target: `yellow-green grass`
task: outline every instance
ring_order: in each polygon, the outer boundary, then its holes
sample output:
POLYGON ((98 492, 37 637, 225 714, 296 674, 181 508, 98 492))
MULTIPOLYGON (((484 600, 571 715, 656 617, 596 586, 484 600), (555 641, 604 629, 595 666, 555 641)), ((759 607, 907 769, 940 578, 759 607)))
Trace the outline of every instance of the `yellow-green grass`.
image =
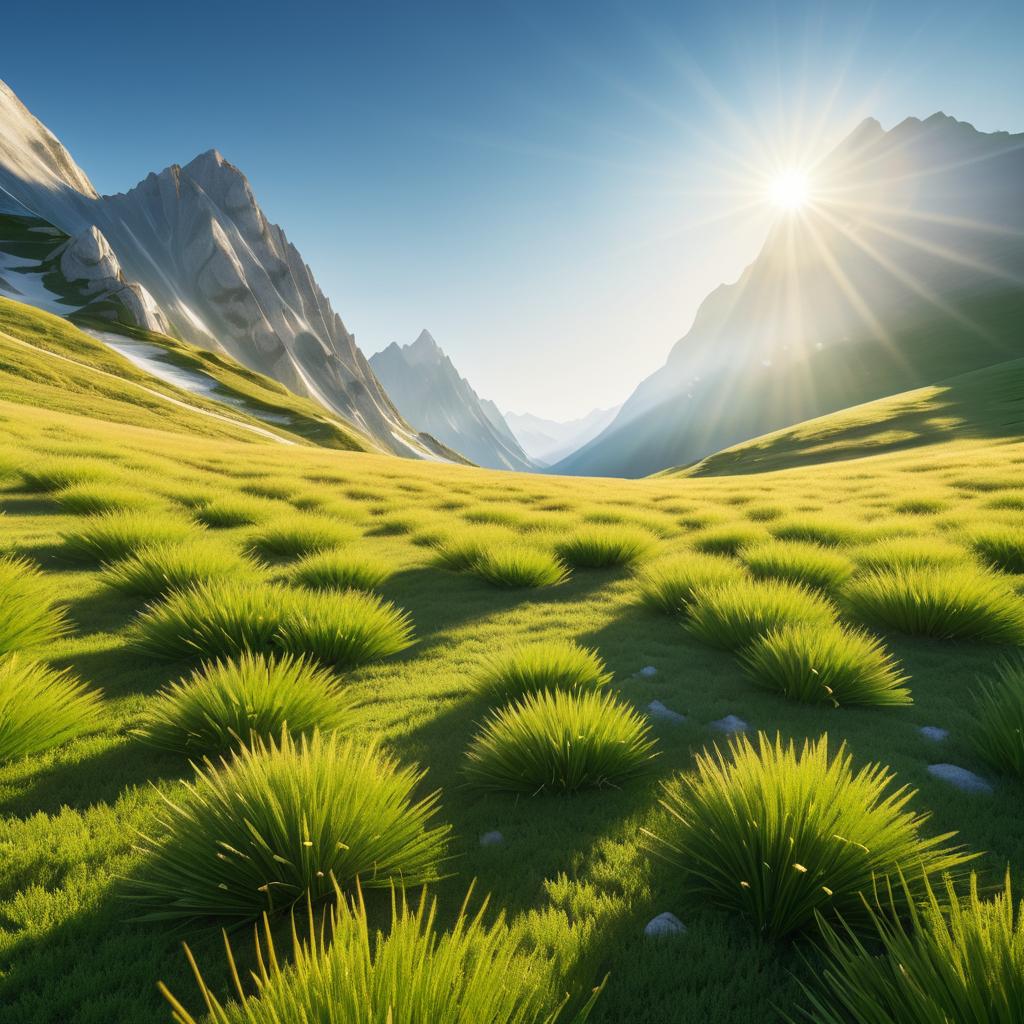
POLYGON ((55 606, 54 595, 48 582, 38 568, 24 558, 0 556, 0 655, 50 643, 68 631, 70 627, 62 610, 55 606))
POLYGON ((493 586, 502 589, 521 589, 553 586, 563 582, 569 574, 565 564, 553 554, 526 541, 521 541, 486 547, 470 566, 471 572, 493 586))
POLYGON ((974 694, 973 711, 969 734, 978 757, 1002 775, 1024 780, 1024 658, 998 664, 992 676, 983 680, 974 694))
POLYGON ((793 541, 769 541, 763 544, 757 544, 740 552, 741 559, 756 578, 773 578, 801 584, 827 592, 835 592, 855 571, 855 563, 842 552, 815 544, 793 541))
POLYGON ((349 590, 376 591, 392 575, 393 569, 387 561, 364 554, 353 554, 344 550, 327 550, 307 555, 294 565, 289 575, 290 580, 297 585, 316 590, 349 590))
POLYGON ((164 596, 170 592, 220 580, 253 577, 258 573, 257 567, 228 545, 215 543, 203 538, 197 541, 179 541, 146 546, 134 553, 107 564, 100 576, 100 582, 108 588, 126 594, 149 598, 164 596))
POLYGON ((684 615, 699 590, 743 579, 746 574, 744 568, 733 560, 692 552, 686 552, 657 560, 645 567, 637 574, 637 590, 641 603, 655 611, 671 615, 684 615))
POLYGON ((599 653, 570 641, 539 641, 514 646, 508 650, 491 655, 480 667, 474 677, 475 689, 493 701, 507 700, 546 690, 560 690, 579 691, 606 686, 613 679, 599 653))
POLYGON ((615 524, 608 524, 581 528, 555 544, 556 552, 563 561, 574 568, 597 569, 634 565, 651 555, 658 544, 651 534, 642 529, 615 524))
POLYGON ((310 513, 296 512, 289 516, 282 517, 267 524, 252 535, 249 542, 249 549, 252 553, 270 559, 290 559, 333 548, 338 548, 350 543, 359 536, 357 528, 327 516, 310 513))
MULTIPOLYGON (((886 631, 886 644, 912 679, 913 707, 837 709, 798 702, 753 685, 733 654, 700 643, 673 620, 638 607, 635 580, 623 573, 576 572, 556 587, 515 592, 433 566, 434 551, 411 536, 362 534, 341 550, 391 566, 379 593, 412 615, 419 644, 395 656, 344 670, 345 697, 353 702, 352 735, 375 741, 400 761, 429 769, 421 795, 441 786, 445 796, 439 820, 452 826, 450 877, 434 884, 441 931, 453 925, 470 879, 506 914, 516 940, 564 964, 582 964, 581 992, 612 971, 592 1021, 700 1024, 727 1014, 736 1024, 761 1024, 768 1005, 794 1012, 812 968, 778 944, 764 943, 733 916, 681 898, 678 872, 647 856, 640 829, 658 825, 658 781, 693 769, 693 752, 708 743, 708 726, 730 714, 799 742, 828 728, 833 740, 846 739, 856 769, 873 762, 891 765, 899 781, 920 790, 913 806, 933 815, 928 834, 955 831, 970 850, 986 852, 978 865, 984 884, 1024 868, 1017 788, 991 770, 969 741, 973 691, 1005 652, 974 642, 947 643, 886 631), (570 638, 599 652, 623 688, 618 700, 642 712, 655 699, 687 715, 682 724, 651 720, 660 753, 650 774, 566 799, 478 795, 465 787, 466 752, 487 711, 473 683, 485 658, 518 645, 570 638), (992 794, 962 795, 926 771, 936 759, 962 765, 994 781, 992 794), (689 926, 688 936, 659 944, 643 938, 643 925, 667 909, 689 926), (923 724, 950 729, 941 749, 917 734, 923 724), (496 829, 505 842, 481 846, 480 837, 496 829)), ((72 630, 30 652, 104 693, 92 727, 63 743, 0 766, 0 1004, 19 1023, 122 1021, 156 1024, 169 1016, 153 982, 161 978, 198 1014, 179 926, 131 922, 118 888, 144 866, 137 839, 165 815, 160 795, 178 796, 176 779, 193 777, 184 757, 146 745, 136 733, 163 687, 187 675, 204 657, 165 663, 133 647, 134 621, 147 599, 103 588, 99 564, 67 560, 62 539, 87 521, 39 491, 26 491, 17 472, 0 480, 0 545, 42 566, 49 593, 64 603, 72 630)), ((762 504, 783 510, 771 524, 800 516, 917 531, 896 541, 939 541, 972 565, 971 534, 1014 513, 987 504, 1006 491, 953 486, 972 477, 991 484, 1021 472, 1024 447, 1018 440, 967 434, 892 454, 735 478, 663 478, 634 481, 538 478, 208 434, 166 414, 107 423, 96 417, 107 408, 81 392, 67 392, 65 405, 37 408, 0 391, 3 463, 19 469, 49 459, 93 460, 111 469, 117 482, 186 511, 221 497, 249 498, 239 488, 262 475, 295 480, 294 501, 312 487, 329 492, 330 504, 308 506, 321 515, 342 507, 366 530, 374 506, 434 509, 451 538, 479 529, 508 543, 550 544, 550 537, 590 525, 582 517, 597 510, 669 515, 681 531, 664 537, 645 571, 693 553, 682 517, 700 517, 702 526, 730 524, 762 504), (525 513, 531 528, 471 526, 442 507, 497 502, 525 513), (931 489, 948 491, 949 509, 934 515, 891 515, 897 497, 931 489)), ((221 998, 231 995, 217 927, 183 933, 221 998)), ((194 532, 206 542, 214 536, 240 556, 260 524, 194 532)), ((387 893, 366 895, 370 926, 388 928, 390 905, 387 893)), ((263 569, 275 592, 294 590, 289 563, 263 569)), ((851 558, 884 545, 874 534, 842 547, 851 558)), ((239 935, 240 971, 247 978, 249 944, 239 935)), ((716 556, 742 577, 747 569, 733 556, 716 556)), ((1002 572, 996 576, 1012 589, 1022 581, 1002 572)), ((840 620, 854 626, 851 610, 840 605, 840 620)))
POLYGON ((190 538, 201 537, 201 530, 169 513, 135 511, 110 512, 85 518, 79 527, 64 537, 64 550, 68 558, 91 563, 105 563, 125 558, 152 546, 189 542, 190 538))

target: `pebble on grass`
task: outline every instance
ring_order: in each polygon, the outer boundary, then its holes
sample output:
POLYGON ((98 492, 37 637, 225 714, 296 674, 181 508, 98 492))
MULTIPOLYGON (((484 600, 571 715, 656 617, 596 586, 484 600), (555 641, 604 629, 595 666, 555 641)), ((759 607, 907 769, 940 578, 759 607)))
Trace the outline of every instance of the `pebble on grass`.
POLYGON ((928 773, 934 777, 946 782, 963 792, 988 794, 993 792, 993 786, 987 780, 963 767, 944 763, 928 765, 928 773))
POLYGON ((687 930, 685 925, 671 912, 663 912, 648 922, 644 928, 644 935, 649 938, 663 938, 685 934, 687 930))
POLYGON ((654 700, 648 706, 648 711, 653 717, 676 723, 680 723, 686 721, 686 716, 669 708, 660 701, 654 700))

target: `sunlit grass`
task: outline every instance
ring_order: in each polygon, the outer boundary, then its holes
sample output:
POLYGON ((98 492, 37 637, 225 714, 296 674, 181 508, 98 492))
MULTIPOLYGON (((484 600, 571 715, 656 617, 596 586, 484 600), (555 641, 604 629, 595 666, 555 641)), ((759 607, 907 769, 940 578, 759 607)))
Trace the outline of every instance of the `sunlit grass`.
POLYGON ((103 585, 119 592, 150 598, 166 595, 169 591, 186 589, 194 585, 255 575, 256 567, 241 557, 231 548, 203 541, 197 542, 188 541, 148 546, 134 554, 108 564, 100 575, 100 581, 103 585))
POLYGON ((39 569, 27 560, 0 554, 0 655, 49 643, 66 633, 70 626, 63 612, 56 607, 52 590, 39 569))
POLYGON ((200 533, 198 529, 166 513, 129 511, 107 513, 87 518, 78 528, 71 531, 64 537, 64 550, 68 557, 87 562, 105 563, 125 558, 150 547, 184 542, 200 533))
POLYGON ((549 552, 524 542, 515 542, 486 548, 471 565, 471 571, 482 579, 496 587, 508 589, 530 588, 552 586, 564 581, 568 573, 565 565, 556 557, 549 552))
POLYGON ((769 541, 743 550, 740 556, 754 576, 760 578, 773 578, 801 584, 827 592, 834 591, 851 576, 855 568, 853 561, 843 553, 834 549, 804 542, 769 541))
POLYGON ((506 700, 545 690, 559 690, 582 691, 607 685, 612 677, 597 652, 568 641, 544 641, 518 645, 506 651, 496 653, 485 661, 474 678, 474 688, 493 700, 506 700))
POLYGON ((720 557, 689 552, 657 560, 644 567, 637 576, 637 588, 641 602, 654 611, 675 615, 684 614, 699 590, 743 579, 745 575, 744 569, 734 561, 720 557))
POLYGON ((1024 780, 1024 660, 1019 659, 1012 661, 1004 661, 997 665, 993 676, 983 681, 974 695, 970 736, 976 754, 1000 773, 1009 776, 1024 780))
POLYGON ((633 565, 653 553, 657 542, 648 532, 632 527, 608 524, 581 528, 556 544, 556 552, 563 561, 574 568, 594 569, 633 565))

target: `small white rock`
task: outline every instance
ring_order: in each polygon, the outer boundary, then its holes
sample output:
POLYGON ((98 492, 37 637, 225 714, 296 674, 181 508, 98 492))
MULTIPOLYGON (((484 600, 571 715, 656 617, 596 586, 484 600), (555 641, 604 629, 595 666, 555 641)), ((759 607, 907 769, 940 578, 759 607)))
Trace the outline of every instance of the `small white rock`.
POLYGON ((639 675, 644 678, 651 678, 657 674, 657 669, 653 666, 646 666, 639 671, 639 675))
POLYGON ((648 922, 644 928, 644 935, 649 938, 662 938, 686 933, 686 927, 672 912, 663 912, 648 922))
POLYGON ((929 765, 928 770, 929 774, 946 782, 963 792, 978 793, 993 793, 993 787, 989 782, 980 776, 962 767, 950 764, 942 763, 929 765))
POLYGON ((949 735, 948 730, 934 726, 921 726, 918 731, 922 737, 934 742, 941 742, 947 739, 949 735))
POLYGON ((483 834, 480 838, 480 846, 486 846, 498 845, 504 842, 504 837, 500 831, 494 830, 483 834))
POLYGON ((730 714, 719 720, 712 722, 709 727, 714 730, 728 734, 733 734, 747 731, 749 725, 737 716, 730 714))
POLYGON ((675 723, 680 723, 686 721, 686 716, 669 708, 659 701, 655 700, 648 705, 648 711, 653 717, 668 721, 675 723))

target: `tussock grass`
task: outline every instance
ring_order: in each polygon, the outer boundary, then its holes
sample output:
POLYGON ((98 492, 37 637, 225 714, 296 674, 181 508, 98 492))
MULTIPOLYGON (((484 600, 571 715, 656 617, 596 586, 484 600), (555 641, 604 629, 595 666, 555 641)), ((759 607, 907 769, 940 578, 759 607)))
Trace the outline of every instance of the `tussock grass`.
POLYGON ((101 703, 99 694, 88 689, 66 672, 57 671, 14 654, 0 655, 0 764, 53 747, 96 725, 99 718, 101 703))
POLYGON ((863 631, 845 628, 839 625, 797 623, 784 626, 758 637, 740 656, 741 663, 759 686, 778 691, 788 698, 809 703, 827 703, 837 706, 859 705, 904 706, 912 703, 910 691, 903 685, 906 681, 893 657, 878 639, 863 631))
POLYGON ((142 510, 153 507, 156 503, 153 497, 147 492, 124 485, 99 481, 72 485, 53 494, 54 499, 61 507, 74 514, 91 515, 114 511, 142 510))
POLYGON ((974 532, 970 539, 971 546, 980 558, 997 569, 1012 573, 1024 573, 1024 528, 1019 526, 990 524, 974 532))
POLYGON ((744 568, 731 560, 715 556, 687 552, 658 560, 643 568, 637 576, 637 589, 641 603, 654 611, 672 615, 685 614, 696 593, 700 590, 743 579, 746 574, 744 568))
POLYGON ((563 561, 574 568, 595 569, 632 565, 652 554, 657 544, 656 539, 648 532, 632 527, 608 524, 581 528, 565 539, 557 543, 555 550, 563 561))
POLYGON ((290 576, 292 582, 301 586, 317 590, 335 589, 340 590, 354 589, 369 592, 377 589, 394 573, 391 565, 382 559, 360 554, 329 550, 308 555, 295 564, 290 576))
POLYGON ((848 584, 843 595, 853 612, 864 621, 903 633, 945 639, 964 639, 1000 644, 1024 644, 1024 600, 1001 578, 968 565, 947 567, 899 568, 888 571, 878 570, 855 577, 848 584))
POLYGON ((256 574, 256 567, 242 558, 229 547, 201 541, 158 544, 107 565, 99 577, 103 585, 118 592, 150 598, 163 596, 174 590, 180 590, 217 580, 250 577, 256 574))
POLYGON ((737 523, 706 528, 694 534, 690 541, 696 550, 709 554, 735 555, 743 548, 755 545, 764 540, 766 535, 764 529, 745 523, 737 523))
POLYGON ((1024 660, 1004 661, 997 665, 993 677, 982 682, 975 694, 970 737, 977 755, 1001 774, 1024 779, 1024 660))
MULTIPOLYGON (((374 1024, 553 1024, 568 1019, 562 981, 542 950, 527 951, 500 911, 492 924, 486 924, 487 900, 472 915, 469 911, 470 891, 449 931, 439 932, 436 901, 423 892, 415 909, 408 904, 404 892, 392 891, 390 928, 385 932, 373 931, 360 887, 351 902, 338 890, 327 920, 319 923, 308 917, 308 931, 301 942, 293 922, 291 956, 277 950, 273 927, 266 921, 257 937, 259 970, 254 974, 259 998, 251 998, 239 981, 230 945, 227 949, 238 1001, 222 1005, 197 968, 195 973, 208 1014, 201 1019, 208 1024, 295 1024, 314 1021, 374 1024)), ((164 986, 160 985, 178 1024, 200 1024, 164 986)), ((585 1022, 599 993, 597 988, 572 1016, 573 1024, 585 1022)))
POLYGON ((226 529, 263 523, 274 515, 275 506, 266 500, 235 494, 219 495, 207 502, 199 504, 194 510, 193 515, 197 522, 213 529, 226 529))
POLYGON ((1015 490, 1008 490, 994 495, 983 503, 986 508, 997 510, 1024 511, 1024 488, 1015 490))
POLYGON ((249 550, 255 554, 268 558, 293 558, 349 544, 360 536, 358 530, 351 525, 342 523, 325 516, 297 513, 292 516, 282 518, 265 526, 250 539, 249 550))
POLYGON ((759 734, 756 745, 744 736, 730 741, 727 755, 716 747, 697 755, 695 773, 681 774, 665 785, 661 803, 666 815, 656 834, 649 834, 655 851, 683 870, 683 883, 693 897, 745 917, 759 934, 778 939, 810 928, 818 915, 841 915, 850 924, 864 923, 863 895, 870 895, 875 884, 903 872, 916 896, 923 892, 921 880, 957 869, 970 858, 948 842, 954 834, 926 837, 923 832, 928 817, 908 809, 915 792, 905 787, 894 788, 894 777, 888 768, 870 764, 856 772, 844 745, 830 758, 827 736, 805 743, 798 753, 794 745, 759 734))
POLYGON ((64 539, 64 551, 68 557, 84 562, 105 563, 125 558, 152 546, 184 542, 197 535, 198 531, 187 523, 168 515, 155 512, 128 511, 106 513, 88 518, 81 526, 67 534, 64 539))
POLYGON ((476 789, 528 793, 561 793, 620 784, 649 770, 655 755, 647 721, 631 707, 619 702, 611 693, 590 689, 580 692, 558 690, 530 693, 490 714, 469 749, 466 779, 476 789))
POLYGON ((31 563, 21 558, 0 555, 0 655, 48 643, 67 633, 70 627, 63 612, 56 607, 42 573, 31 563))
POLYGON ((861 569, 880 569, 917 568, 933 566, 952 566, 969 560, 969 554, 962 548, 937 536, 922 537, 897 537, 875 541, 851 552, 851 556, 861 569))
POLYGON ((28 490, 47 493, 59 491, 76 485, 109 482, 116 476, 115 470, 105 461, 69 456, 38 460, 27 466, 23 465, 19 471, 24 485, 28 490))
POLYGON ((770 531, 779 540, 799 541, 808 542, 829 546, 848 546, 871 539, 871 531, 860 525, 837 518, 822 516, 791 516, 777 521, 771 525, 770 531))
POLYGON ((271 741, 287 732, 293 739, 318 729, 325 732, 347 729, 353 719, 353 703, 344 696, 340 680, 330 672, 307 661, 287 655, 275 657, 245 653, 234 659, 208 663, 186 679, 173 683, 160 693, 140 726, 140 735, 153 746, 191 756, 220 755, 256 739, 271 741))
POLYGON ((408 614, 376 596, 351 590, 346 592, 326 591, 306 595, 293 591, 274 638, 275 645, 296 656, 309 655, 326 665, 338 668, 349 668, 392 655, 406 649, 414 642, 412 623, 408 614))
POLYGON ((687 630, 697 639, 714 647, 729 650, 736 650, 749 644, 760 635, 788 624, 805 623, 824 627, 834 622, 837 613, 833 605, 817 594, 799 585, 777 580, 740 580, 700 589, 690 606, 687 630))
POLYGON ((471 565, 471 572, 495 587, 507 589, 532 588, 556 585, 564 581, 568 574, 566 567, 560 560, 549 552, 523 542, 514 542, 486 548, 471 565))
POLYGON ((902 881, 889 885, 870 907, 869 941, 863 943, 844 926, 822 921, 823 964, 812 983, 803 985, 807 1001, 799 1018, 823 1024, 1010 1024, 1019 1020, 1024 1000, 1024 903, 1015 904, 1008 870, 1002 891, 987 899, 980 895, 977 876, 972 872, 966 897, 961 897, 949 879, 933 884, 927 879, 919 894, 902 881))
POLYGON ((773 578, 801 584, 827 592, 835 591, 853 574, 855 566, 852 560, 841 552, 818 545, 802 542, 788 542, 775 540, 744 549, 741 553, 741 558, 753 575, 758 578, 773 578))
POLYGON ((491 656, 481 667, 474 679, 474 688, 494 700, 507 700, 546 690, 564 690, 580 692, 605 686, 613 679, 604 662, 596 651, 569 641, 541 641, 515 646, 508 650, 491 656))
POLYGON ((197 769, 195 779, 172 796, 163 796, 162 815, 153 834, 140 839, 145 858, 140 872, 125 885, 125 894, 147 920, 175 920, 212 917, 241 921, 257 919, 261 913, 285 910, 301 900, 321 901, 335 896, 334 882, 346 890, 358 880, 364 888, 386 888, 396 881, 412 886, 436 880, 441 875, 449 826, 431 826, 440 799, 437 791, 416 801, 413 795, 425 773, 398 764, 373 748, 318 733, 292 741, 285 733, 279 741, 243 747, 216 765, 207 758, 197 769))
POLYGON ((770 522, 780 518, 785 514, 785 507, 778 504, 751 504, 743 512, 749 520, 756 522, 770 522))

